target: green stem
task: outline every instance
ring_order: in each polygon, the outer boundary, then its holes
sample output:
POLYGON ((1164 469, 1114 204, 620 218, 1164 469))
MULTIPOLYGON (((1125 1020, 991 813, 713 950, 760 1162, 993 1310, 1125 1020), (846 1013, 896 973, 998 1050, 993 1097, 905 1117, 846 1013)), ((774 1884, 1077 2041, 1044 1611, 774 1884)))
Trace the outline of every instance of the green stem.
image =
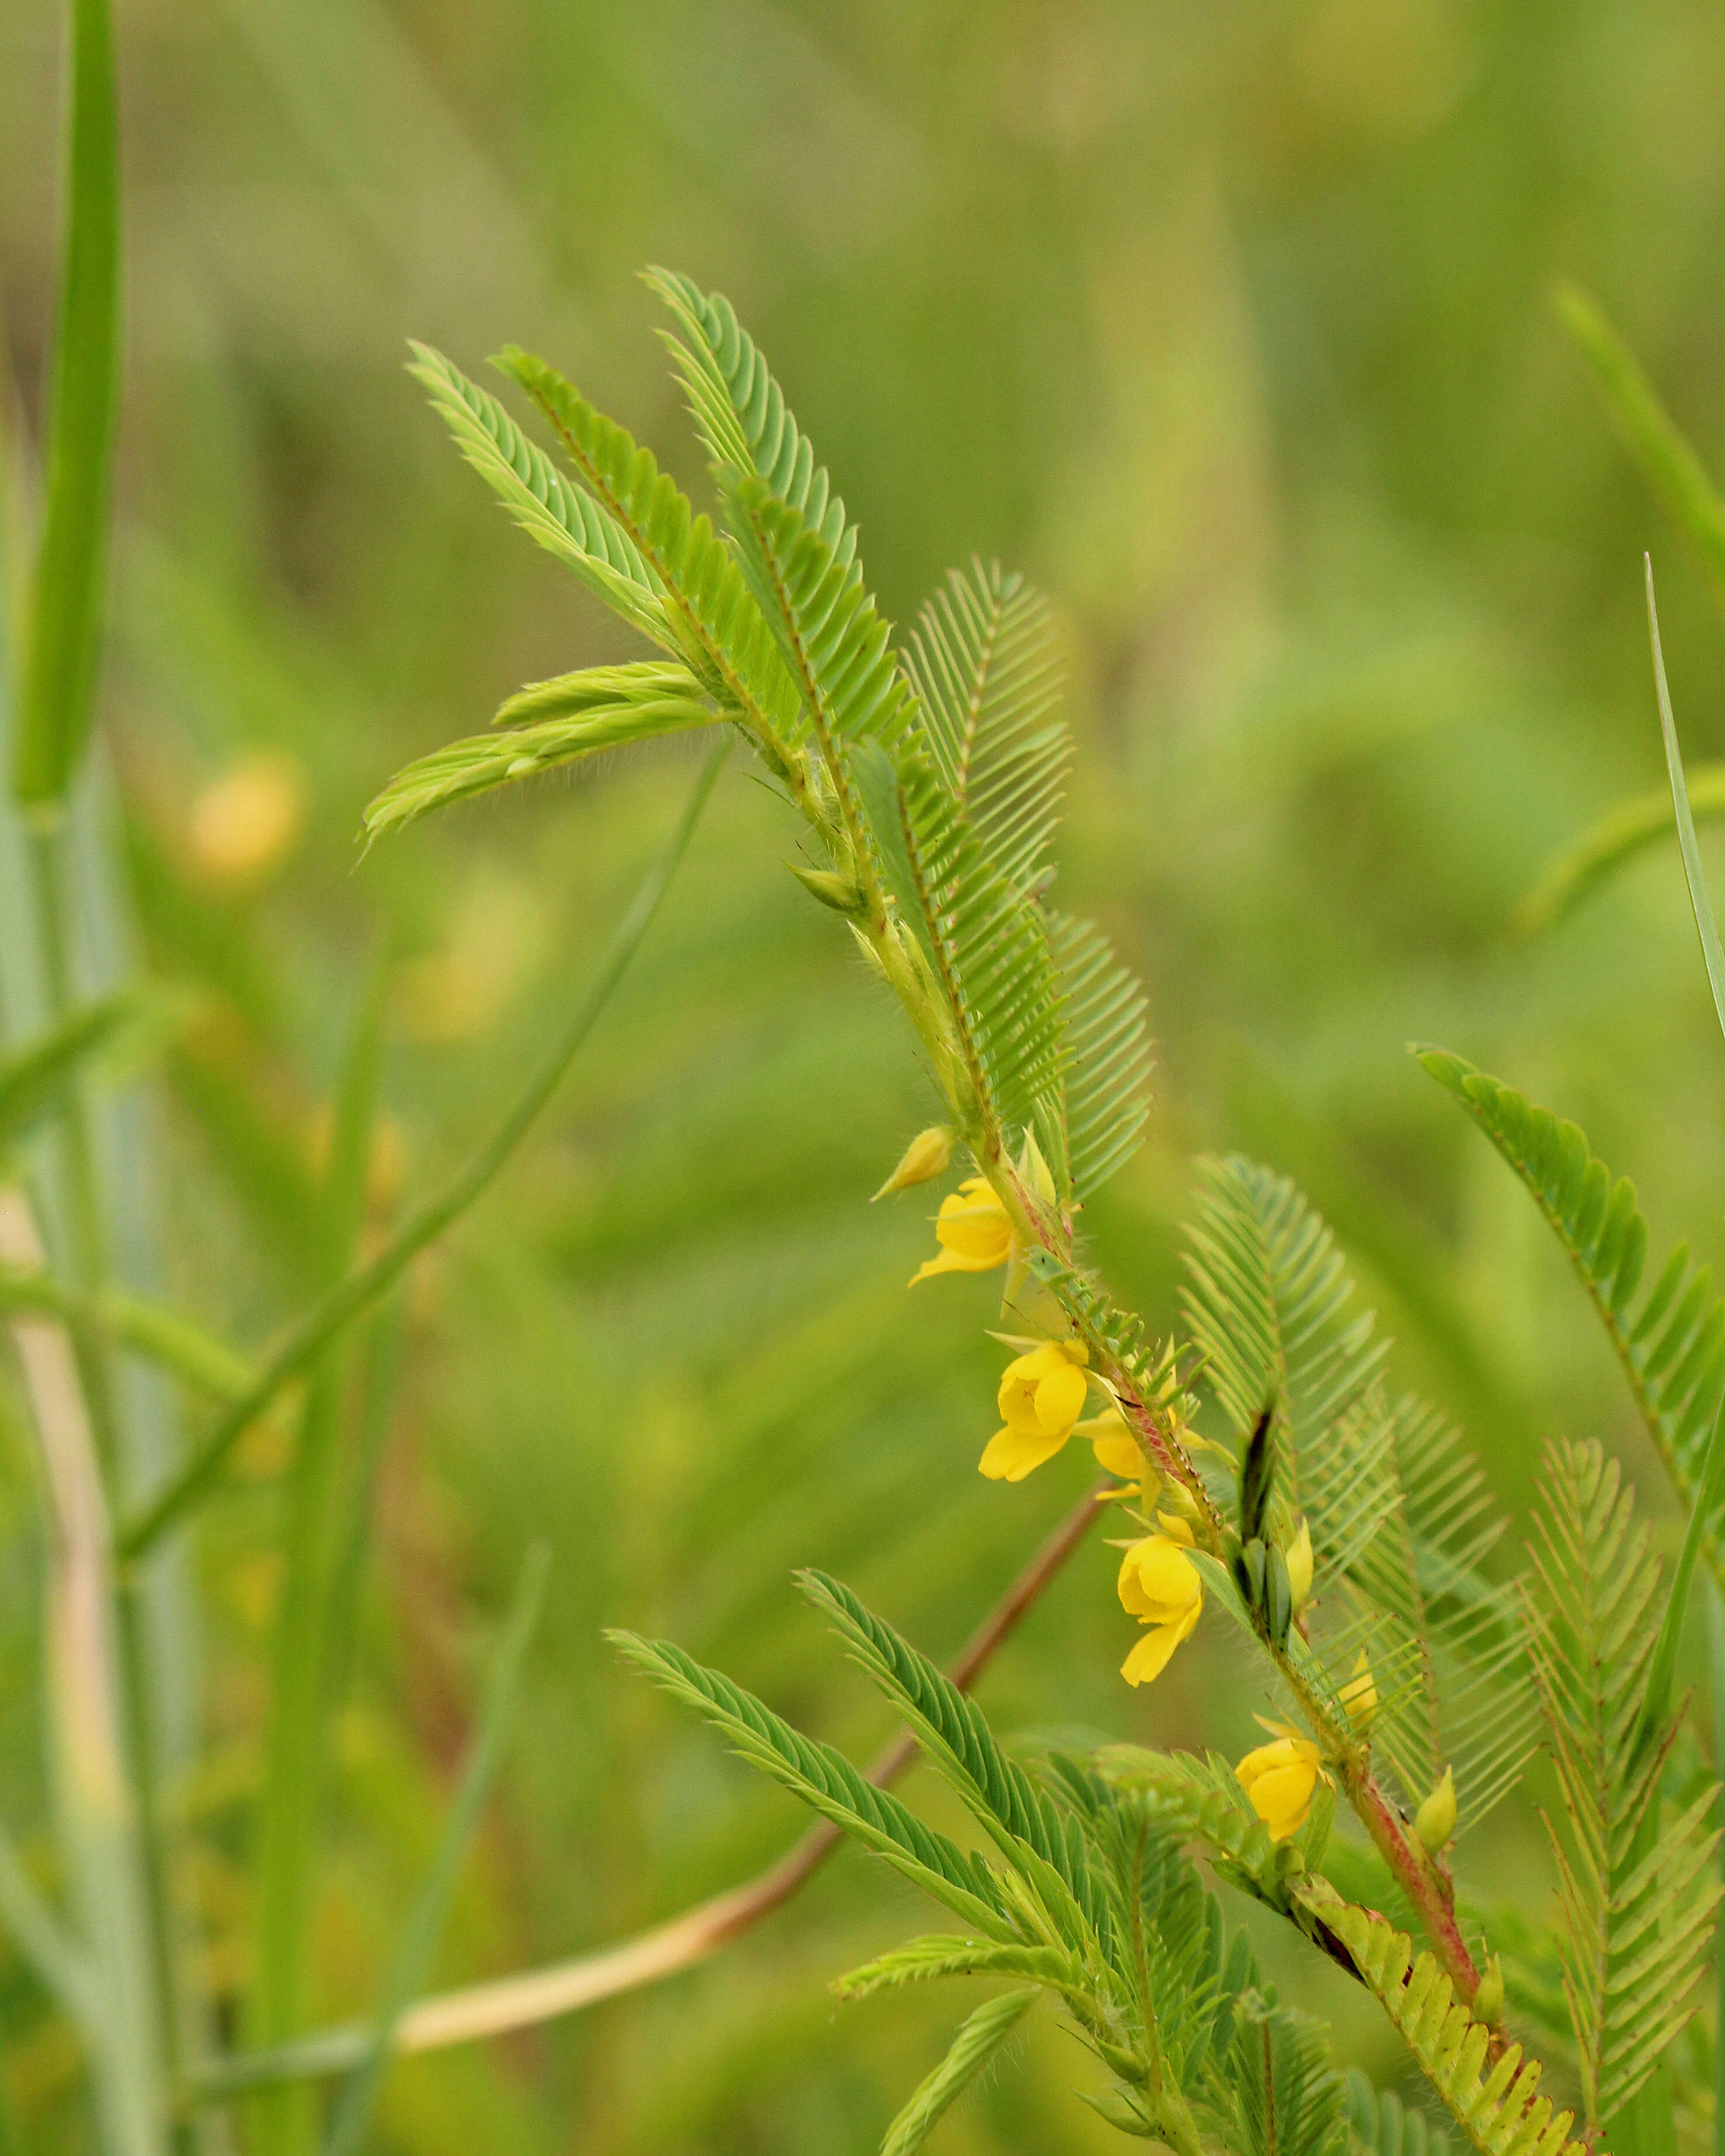
POLYGON ((388 1293, 417 1255, 449 1227, 482 1194, 536 1120, 603 1010, 658 908, 732 745, 721 743, 704 767, 670 844, 644 880, 601 959, 597 972, 552 1048, 486 1143, 444 1190, 414 1211, 382 1250, 312 1306, 266 1364, 251 1390, 223 1416, 186 1467, 124 1527, 118 1545, 122 1561, 135 1562, 213 1491, 240 1437, 288 1384, 315 1364, 331 1340, 388 1293))
MULTIPOLYGON (((147 1925, 157 2036, 168 2087, 178 2087, 181 2066, 175 1959, 163 1835, 158 1802, 156 1744, 151 1714, 141 1582, 121 1575, 114 1582, 114 1610, 122 1732, 137 1815, 142 1896, 147 1925)), ((57 1123, 61 1164, 62 1222, 74 1277, 88 1296, 101 1296, 107 1265, 106 1236, 87 1096, 81 1081, 74 1081, 64 1094, 57 1123)), ((50 1019, 66 1019, 75 1002, 69 883, 72 869, 69 820, 57 817, 31 831, 29 846, 35 884, 37 936, 50 1019)), ((115 1376, 106 1339, 100 1327, 69 1314, 69 1335, 97 1455, 110 1491, 116 1485, 121 1450, 115 1376)))

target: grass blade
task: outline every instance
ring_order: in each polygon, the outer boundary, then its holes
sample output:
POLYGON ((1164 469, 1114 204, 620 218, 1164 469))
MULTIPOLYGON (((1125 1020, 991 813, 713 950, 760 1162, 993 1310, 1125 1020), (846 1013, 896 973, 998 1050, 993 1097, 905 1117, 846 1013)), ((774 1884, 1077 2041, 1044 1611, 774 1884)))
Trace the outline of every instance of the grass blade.
POLYGON ((1672 421, 1640 366, 1589 295, 1570 285, 1558 294, 1559 311, 1587 361, 1621 435, 1666 513, 1692 544, 1722 606, 1725 606, 1725 506, 1695 452, 1672 421))
POLYGON ((670 844, 641 884, 563 1031, 490 1139, 444 1190, 415 1210, 380 1252, 319 1301, 296 1325, 259 1376, 252 1389, 222 1419, 184 1469, 125 1527, 117 1543, 121 1558, 135 1561, 212 1491, 239 1439, 286 1385, 316 1362, 328 1342, 386 1294, 416 1256, 449 1228, 485 1190, 538 1115, 596 1022, 646 931, 685 851, 732 743, 727 737, 706 762, 670 844))
POLYGON ((108 1044, 136 1009, 134 999, 121 993, 76 1009, 44 1034, 20 1050, 0 1058, 0 1147, 26 1135, 42 1116, 58 1103, 65 1088, 74 1080, 88 1059, 108 1044))
POLYGON ((36 1311, 104 1332, 113 1343, 223 1401, 244 1398, 257 1381, 252 1366, 221 1342, 176 1313, 114 1290, 92 1291, 79 1287, 43 1269, 0 1265, 0 1312, 36 1311))
POLYGON ((89 2038, 97 2021, 97 1980, 85 1950, 44 1901, 28 1874, 10 1835, 0 1830, 0 1918, 18 1952, 45 1989, 89 2038))
MULTIPOLYGON (((1628 861, 1671 834, 1669 789, 1657 788, 1620 803, 1552 857, 1534 887, 1515 907, 1511 923, 1519 934, 1532 935, 1554 927, 1628 861)), ((1692 812, 1698 822, 1725 817, 1725 763, 1702 765, 1686 777, 1692 812)))
MULTIPOLYGON (((329 1602, 336 1541, 345 1364, 339 1339, 327 1348, 311 1372, 286 1486, 280 1533, 285 1573, 275 1620, 265 1783, 256 1830, 257 1969, 247 2011, 251 2041, 264 2046, 290 2038, 301 2028, 314 1863, 322 1812, 329 1602)), ((349 1268, 362 1220, 381 1069, 386 966, 375 966, 353 1026, 338 1084, 329 1163, 320 1207, 325 1282, 333 1287, 349 1268)), ((312 2145, 315 2115, 306 2091, 289 2089, 264 2095, 254 2107, 248 2143, 257 2156, 295 2156, 312 2145)))
POLYGON ((93 702, 118 372, 120 215, 116 84, 108 0, 71 0, 70 123, 66 139, 64 253, 49 428, 45 511, 13 763, 13 791, 20 803, 42 808, 61 801, 69 787, 88 736, 93 702))
POLYGON ((342 2094, 324 2146, 324 2156, 354 2156, 362 2144, 401 2014, 429 1971, 461 1865, 499 1766, 518 1697, 525 1657, 540 1616, 549 1561, 548 1548, 541 1543, 531 1550, 524 1563, 508 1625, 496 1656, 481 1718, 429 1873, 418 1897, 387 1976, 367 2056, 342 2094))
POLYGON ((1647 557, 1645 570, 1648 611, 1659 710, 1684 869, 1721 1032, 1725 1032, 1725 960, 1701 864, 1692 811, 1686 788, 1662 655, 1651 559, 1647 557))
MULTIPOLYGON (((157 1989, 140 1808, 127 1758, 127 1686, 110 1576, 107 1506, 69 1341, 61 1326, 29 1318, 13 1327, 41 1460, 52 1556, 47 1585, 48 1698, 68 1867, 97 1986, 90 2046, 97 2102, 108 2156, 165 2156, 168 2076, 164 2065, 165 2003, 157 1989)), ((0 1256, 16 1265, 39 1262, 41 1253, 29 1208, 16 1190, 0 1194, 0 1256)))

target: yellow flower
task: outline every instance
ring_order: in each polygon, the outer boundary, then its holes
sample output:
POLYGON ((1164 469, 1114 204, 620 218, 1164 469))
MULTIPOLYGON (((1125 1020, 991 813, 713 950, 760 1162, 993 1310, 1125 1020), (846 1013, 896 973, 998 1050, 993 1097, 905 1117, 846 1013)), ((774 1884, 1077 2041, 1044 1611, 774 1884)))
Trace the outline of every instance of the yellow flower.
POLYGON ((910 1284, 938 1274, 954 1271, 972 1272, 990 1270, 1008 1262, 1014 1246, 1012 1224, 996 1193, 983 1177, 971 1177, 942 1200, 935 1224, 941 1251, 936 1258, 924 1263, 910 1284))
POLYGON ((1086 1400, 1087 1382, 1082 1367, 1088 1353, 1080 1342, 1047 1342, 1015 1359, 1003 1374, 997 1402, 1005 1425, 990 1441, 979 1461, 980 1471, 992 1480, 1020 1481, 1060 1450, 1072 1434, 1086 1400))
POLYGON ((1150 1627, 1122 1665, 1121 1675, 1134 1687, 1153 1681, 1164 1669, 1175 1650, 1194 1630, 1203 1608, 1202 1578, 1185 1553, 1193 1542, 1189 1527, 1176 1515, 1157 1514, 1160 1532, 1132 1544, 1124 1553, 1117 1580, 1117 1593, 1123 1607, 1150 1627))
POLYGON ((1274 1841, 1282 1841, 1297 1831, 1307 1818, 1312 1798, 1319 1779, 1328 1779, 1322 1770, 1317 1745, 1289 1732, 1247 1753, 1235 1766, 1236 1778, 1274 1841))
POLYGON ((1138 1477, 1144 1469, 1143 1455, 1118 1406, 1110 1405, 1101 1414, 1076 1425, 1076 1434, 1091 1440, 1097 1465, 1105 1471, 1131 1481, 1138 1477))
POLYGON ((1297 1614, 1311 1595, 1313 1573, 1313 1553, 1308 1522, 1302 1515, 1295 1537, 1285 1553, 1293 1611, 1297 1614))
POLYGON ((1340 1688, 1339 1699, 1353 1725, 1363 1733, 1368 1731, 1378 1705, 1378 1697, 1367 1654, 1363 1648, 1359 1652, 1348 1681, 1340 1688))
POLYGON ((945 1172, 950 1162, 955 1142, 955 1132, 947 1126, 935 1126, 924 1130, 913 1138, 890 1177, 876 1192, 872 1201, 938 1177, 945 1172))

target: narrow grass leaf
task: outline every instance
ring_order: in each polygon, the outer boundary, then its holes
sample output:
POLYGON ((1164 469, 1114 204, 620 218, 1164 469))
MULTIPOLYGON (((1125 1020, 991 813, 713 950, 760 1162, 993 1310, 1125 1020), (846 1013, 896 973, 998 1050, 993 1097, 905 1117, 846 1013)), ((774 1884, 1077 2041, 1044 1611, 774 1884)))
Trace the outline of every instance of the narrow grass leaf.
POLYGON ((327 1343, 387 1294, 416 1256, 458 1219, 487 1188, 542 1109, 603 1011, 649 924, 684 854, 732 744, 727 738, 716 748, 700 774, 670 843, 643 880, 561 1034, 485 1144, 444 1189, 416 1209, 377 1254, 314 1305, 271 1357, 249 1393, 222 1418, 187 1466, 136 1515, 118 1539, 121 1557, 135 1562, 214 1488, 239 1439, 290 1382, 314 1363, 327 1343))
POLYGON ((1651 557, 1645 566, 1648 613, 1660 716, 1685 873, 1716 1009, 1722 1029, 1725 1032, 1725 951, 1722 947, 1701 864, 1692 806, 1687 793, 1662 655, 1651 557))
POLYGON ((44 521, 28 634, 13 774, 14 795, 25 806, 44 807, 63 799, 75 773, 90 729, 99 633, 117 382, 121 232, 115 67, 107 0, 72 0, 69 126, 66 134, 62 271, 49 411, 44 521))
POLYGON ((459 1785, 426 1880, 416 1901, 387 1976, 372 2031, 369 2052, 339 2101, 324 2147, 324 2156, 355 2156, 364 2143, 398 2020, 429 1971, 459 1871, 499 1767, 518 1700, 526 1656, 540 1618, 549 1564, 548 1548, 536 1543, 525 1559, 507 1626, 496 1655, 480 1722, 469 1749, 459 1785))
MULTIPOLYGON (((1558 925, 1623 866, 1654 844, 1672 835, 1670 789, 1659 788, 1635 796, 1617 806, 1553 857, 1532 891, 1516 906, 1511 924, 1523 935, 1540 932, 1558 925)), ((1691 808, 1697 823, 1725 816, 1725 764, 1707 763, 1686 774, 1691 808)))
POLYGON ((102 1050, 136 1011, 136 998, 121 993, 75 1009, 32 1043, 0 1059, 0 1148, 28 1134, 41 1117, 57 1105, 92 1056, 102 1050))
POLYGON ((1622 436, 1666 513, 1692 544, 1721 604, 1725 606, 1725 506, 1697 456, 1670 417, 1641 367, 1589 295, 1573 285, 1559 292, 1558 309, 1589 367, 1622 436))

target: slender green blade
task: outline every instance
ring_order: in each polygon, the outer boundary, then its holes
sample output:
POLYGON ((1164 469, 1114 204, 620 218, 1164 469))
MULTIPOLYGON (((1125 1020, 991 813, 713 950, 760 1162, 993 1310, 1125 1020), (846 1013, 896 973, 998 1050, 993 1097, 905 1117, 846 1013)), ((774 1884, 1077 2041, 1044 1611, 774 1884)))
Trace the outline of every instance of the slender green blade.
POLYGON ((1558 294, 1558 309, 1589 365, 1620 433, 1666 514, 1692 544, 1722 605, 1725 605, 1725 506, 1697 456, 1670 417, 1640 364, 1590 296, 1572 285, 1558 294))
POLYGON ((314 1305, 270 1359, 250 1392, 224 1415, 188 1462, 132 1519, 118 1539, 121 1558, 134 1562, 212 1491, 238 1440, 285 1386, 316 1362, 329 1342, 386 1295, 418 1253, 441 1235, 484 1192, 544 1106, 604 1008, 649 926, 680 860, 732 745, 728 737, 716 747, 700 774, 671 841, 643 880, 561 1034, 484 1146, 443 1191, 414 1210, 381 1250, 314 1305))
POLYGON ((115 70, 107 0, 71 0, 71 89, 64 189, 64 240, 49 429, 45 511, 13 763, 13 788, 20 803, 40 807, 63 799, 75 773, 90 724, 105 558, 118 367, 120 211, 115 70))
MULTIPOLYGON (((265 1785, 256 1830, 257 1955, 249 2017, 252 2042, 267 2046, 295 2034, 302 2025, 315 1857, 321 1820, 326 1750, 329 1601, 336 1539, 346 1366, 340 1341, 327 1348, 312 1371, 285 1490, 281 1539, 285 1572, 275 1623, 265 1785)), ((367 1181, 381 1075, 386 965, 375 965, 355 1020, 337 1085, 330 1158, 321 1196, 324 1285, 336 1285, 350 1265, 363 1217, 367 1181)), ((263 2095, 253 2107, 249 2141, 255 2156, 295 2156, 313 2146, 316 2114, 308 2090, 290 2087, 263 2095)))
POLYGON ((40 1116, 54 1107, 89 1059, 107 1045, 136 1008, 133 998, 118 993, 76 1009, 41 1036, 13 1054, 0 1056, 0 1147, 27 1134, 40 1116))
MULTIPOLYGON (((1666 788, 1656 788, 1621 802, 1552 857, 1534 887, 1517 905, 1511 919, 1517 932, 1532 935, 1557 926, 1616 872, 1652 845, 1668 839, 1671 833, 1670 797, 1666 788)), ((1698 823, 1725 816, 1725 763, 1705 763, 1686 775, 1692 811, 1698 823)))
POLYGON ((499 1766, 518 1697, 526 1656, 541 1614, 549 1563, 548 1548, 537 1543, 525 1559, 508 1625, 496 1656, 480 1721, 469 1752, 460 1783, 429 1874, 410 1913, 385 1981, 367 2056, 343 2092, 325 2143, 324 2156, 353 2156, 362 2145, 387 2064, 396 2024, 429 1972, 460 1869, 499 1766))
POLYGON ((1725 951, 1722 947, 1702 867, 1692 811, 1686 784, 1662 655, 1651 557, 1647 558, 1645 569, 1648 613, 1660 716, 1685 873, 1717 1014, 1725 1033, 1725 951))

